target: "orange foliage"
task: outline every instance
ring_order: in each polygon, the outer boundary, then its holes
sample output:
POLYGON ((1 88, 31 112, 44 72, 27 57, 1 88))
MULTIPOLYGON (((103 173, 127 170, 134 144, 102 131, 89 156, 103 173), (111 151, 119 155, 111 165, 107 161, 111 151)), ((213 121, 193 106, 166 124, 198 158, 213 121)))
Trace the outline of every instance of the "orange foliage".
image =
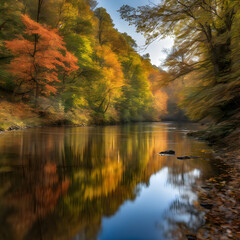
POLYGON ((28 90, 36 89, 36 94, 44 94, 48 95, 57 91, 55 83, 59 81, 58 73, 63 73, 68 75, 72 72, 78 69, 77 64, 77 58, 66 50, 62 37, 58 36, 57 30, 51 30, 32 20, 27 15, 22 15, 22 21, 26 28, 25 32, 27 37, 20 36, 16 39, 10 41, 6 41, 6 47, 13 53, 14 57, 10 64, 10 70, 16 77, 17 88, 24 87, 28 90))
POLYGON ((35 191, 35 197, 37 201, 37 206, 36 204, 37 211, 40 216, 44 216, 49 212, 53 211, 55 207, 60 196, 66 194, 67 191, 69 186, 69 181, 70 180, 66 179, 61 182, 59 179, 57 172, 57 167, 55 163, 47 163, 44 167, 44 171, 42 182, 42 184, 37 185, 35 191))
POLYGON ((158 90, 158 89, 168 85, 169 83, 170 76, 167 72, 157 69, 153 69, 150 74, 149 77, 149 81, 151 82, 152 88, 153 93, 158 90))
POLYGON ((160 112, 162 114, 166 114, 167 112, 167 106, 169 97, 167 93, 160 89, 161 90, 154 91, 154 102, 156 107, 159 113, 160 112))

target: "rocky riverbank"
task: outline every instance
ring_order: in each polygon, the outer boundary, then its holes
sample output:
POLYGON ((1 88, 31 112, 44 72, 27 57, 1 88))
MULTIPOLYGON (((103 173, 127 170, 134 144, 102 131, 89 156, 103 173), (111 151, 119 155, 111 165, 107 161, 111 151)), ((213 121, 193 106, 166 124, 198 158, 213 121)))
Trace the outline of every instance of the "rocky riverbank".
POLYGON ((200 203, 208 204, 208 208, 199 206, 206 211, 206 223, 198 232, 196 239, 204 240, 208 239, 213 240, 240 240, 240 145, 239 130, 236 130, 226 137, 214 143, 213 147, 215 148, 215 158, 222 162, 223 162, 223 169, 225 169, 224 173, 213 177, 207 180, 201 188, 199 189, 200 203))
POLYGON ((222 155, 217 158, 224 162, 224 166, 227 170, 227 172, 218 176, 216 176, 207 180, 203 188, 199 190, 200 194, 200 201, 212 205, 209 210, 206 210, 206 224, 198 231, 197 239, 230 240, 230 239, 239 240, 240 238, 240 170, 240 157, 239 152, 226 152, 222 155))

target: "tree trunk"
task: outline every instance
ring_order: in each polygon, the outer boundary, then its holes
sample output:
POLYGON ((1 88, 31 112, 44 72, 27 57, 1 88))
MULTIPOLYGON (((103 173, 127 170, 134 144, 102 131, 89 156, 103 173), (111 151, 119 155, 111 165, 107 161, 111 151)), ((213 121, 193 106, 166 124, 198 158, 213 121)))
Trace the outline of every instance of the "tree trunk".
POLYGON ((109 100, 107 105, 104 111, 104 113, 106 113, 109 107, 111 101, 111 97, 109 93, 109 100))
POLYGON ((35 94, 35 107, 39 106, 38 105, 39 91, 39 85, 36 81, 35 94))
POLYGON ((213 48, 211 49, 212 61, 214 68, 214 73, 216 77, 222 77, 222 76, 231 72, 231 63, 232 65, 231 56, 231 50, 230 46, 231 44, 231 40, 229 37, 226 42, 221 44, 220 43, 218 44, 213 45, 213 48))

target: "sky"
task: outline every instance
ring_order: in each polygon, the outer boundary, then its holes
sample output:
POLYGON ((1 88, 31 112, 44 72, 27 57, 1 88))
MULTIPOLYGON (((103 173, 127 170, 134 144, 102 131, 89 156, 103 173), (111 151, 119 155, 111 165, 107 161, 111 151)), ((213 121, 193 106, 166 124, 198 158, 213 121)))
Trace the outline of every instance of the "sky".
MULTIPOLYGON (((116 11, 119 10, 122 5, 126 5, 126 4, 131 6, 134 7, 145 5, 149 5, 150 1, 148 0, 98 0, 98 6, 96 7, 104 7, 111 16, 115 25, 115 28, 117 28, 119 32, 125 32, 129 34, 135 40, 139 47, 144 47, 145 41, 145 37, 141 34, 136 32, 136 28, 133 26, 129 26, 128 23, 120 18, 120 13, 116 11)), ((162 64, 166 56, 166 55, 163 51, 164 49, 169 48, 173 45, 173 39, 171 38, 165 38, 167 39, 157 40, 154 42, 149 46, 148 46, 146 50, 142 50, 139 52, 141 56, 142 55, 148 53, 150 54, 150 58, 153 65, 159 66, 162 64)), ((152 0, 151 1, 151 2, 156 3, 160 0, 152 0)))

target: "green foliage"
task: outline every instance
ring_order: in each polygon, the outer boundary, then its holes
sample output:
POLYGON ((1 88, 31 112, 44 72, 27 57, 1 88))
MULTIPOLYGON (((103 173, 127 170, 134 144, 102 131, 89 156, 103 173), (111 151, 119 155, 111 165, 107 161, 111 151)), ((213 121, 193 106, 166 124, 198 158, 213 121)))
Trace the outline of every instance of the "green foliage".
POLYGON ((125 59, 122 64, 124 73, 126 79, 128 79, 127 84, 123 89, 123 95, 120 101, 119 108, 121 112, 121 117, 122 121, 126 122, 137 121, 143 121, 152 120, 154 115, 153 102, 153 97, 151 92, 147 74, 144 70, 144 64, 141 60, 140 56, 133 52, 132 56, 125 59))
POLYGON ((22 29, 21 27, 20 14, 23 7, 23 4, 17 0, 1 0, 0 5, 0 40, 6 40, 10 39, 15 36, 14 35, 19 33, 22 29))

